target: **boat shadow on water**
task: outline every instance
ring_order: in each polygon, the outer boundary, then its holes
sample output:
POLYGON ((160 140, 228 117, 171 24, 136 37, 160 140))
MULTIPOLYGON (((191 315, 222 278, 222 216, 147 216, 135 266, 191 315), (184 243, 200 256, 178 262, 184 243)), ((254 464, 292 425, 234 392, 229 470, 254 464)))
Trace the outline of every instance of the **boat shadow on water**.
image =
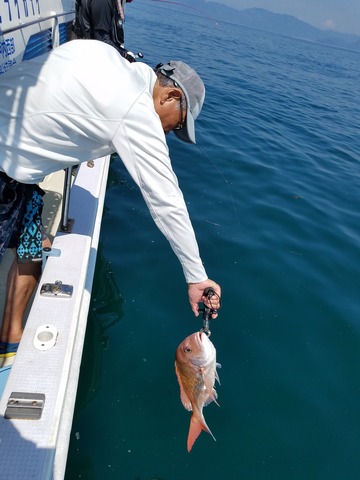
POLYGON ((102 386, 103 366, 103 353, 108 349, 109 339, 109 331, 121 321, 124 315, 123 308, 124 300, 121 296, 112 271, 111 264, 105 258, 103 254, 103 246, 99 244, 92 295, 87 324, 76 402, 69 448, 69 452, 76 452, 76 455, 69 455, 65 478, 74 478, 79 471, 84 478, 95 479, 94 462, 92 456, 80 452, 78 442, 80 438, 78 422, 81 422, 81 413, 97 396, 102 386))
POLYGON ((87 323, 87 327, 83 353, 75 411, 75 423, 76 421, 76 414, 90 402, 97 394, 100 388, 102 372, 102 362, 103 352, 108 349, 109 337, 109 332, 115 325, 121 321, 124 315, 123 308, 124 300, 121 296, 113 274, 110 262, 107 261, 103 253, 103 248, 100 243, 97 257, 91 301, 87 323))

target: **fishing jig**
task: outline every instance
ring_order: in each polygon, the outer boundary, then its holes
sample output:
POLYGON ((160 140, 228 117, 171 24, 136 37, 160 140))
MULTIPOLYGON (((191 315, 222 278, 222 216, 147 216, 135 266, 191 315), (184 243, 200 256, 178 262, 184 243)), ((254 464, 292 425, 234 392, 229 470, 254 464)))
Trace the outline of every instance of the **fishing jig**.
POLYGON ((210 338, 211 332, 209 328, 209 323, 211 319, 212 315, 218 313, 217 309, 212 308, 212 302, 211 300, 213 296, 217 296, 220 300, 219 296, 211 287, 204 290, 204 294, 207 298, 208 301, 210 305, 210 307, 209 307, 204 304, 204 308, 200 308, 199 311, 203 313, 203 326, 200 331, 204 333, 210 338))

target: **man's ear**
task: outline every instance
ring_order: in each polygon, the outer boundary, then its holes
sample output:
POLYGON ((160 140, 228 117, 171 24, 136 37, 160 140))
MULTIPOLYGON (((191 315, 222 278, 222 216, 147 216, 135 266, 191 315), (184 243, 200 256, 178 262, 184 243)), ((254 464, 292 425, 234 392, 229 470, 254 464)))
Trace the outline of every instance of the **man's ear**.
POLYGON ((163 101, 170 101, 174 100, 178 101, 182 95, 182 94, 181 90, 175 87, 167 87, 163 93, 162 98, 163 101))

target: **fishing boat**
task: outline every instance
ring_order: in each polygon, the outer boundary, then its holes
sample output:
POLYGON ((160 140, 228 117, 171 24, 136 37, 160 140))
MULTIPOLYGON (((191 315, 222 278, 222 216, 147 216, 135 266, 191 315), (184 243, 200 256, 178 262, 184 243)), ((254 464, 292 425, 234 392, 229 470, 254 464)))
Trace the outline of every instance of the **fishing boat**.
MULTIPOLYGON (((27 311, 23 335, 16 355, 3 362, 0 373, 0 478, 5 479, 59 480, 64 478, 68 448, 74 408, 95 265, 110 157, 104 157, 80 165, 75 173, 71 168, 48 176, 40 186, 45 191, 43 221, 48 234, 53 241, 52 248, 44 249, 42 275, 27 311)), ((36 0, 32 1, 0 0, 0 77, 15 65, 45 53, 71 39, 72 24, 75 16, 73 0, 36 0)), ((12 262, 13 254, 8 250, 0 266, 0 316, 2 314, 5 297, 7 270, 12 262)))

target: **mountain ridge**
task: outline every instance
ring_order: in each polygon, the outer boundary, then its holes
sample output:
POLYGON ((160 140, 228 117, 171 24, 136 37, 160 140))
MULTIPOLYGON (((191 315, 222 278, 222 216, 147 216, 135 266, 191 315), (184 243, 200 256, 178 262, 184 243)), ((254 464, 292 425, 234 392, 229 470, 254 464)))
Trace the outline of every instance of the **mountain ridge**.
POLYGON ((313 26, 293 16, 286 14, 274 13, 268 10, 260 8, 254 8, 239 10, 228 7, 228 11, 223 12, 225 6, 212 2, 208 3, 202 2, 206 5, 211 5, 218 15, 223 15, 228 21, 245 26, 259 29, 319 43, 328 44, 334 46, 353 49, 360 50, 360 37, 352 34, 346 34, 332 30, 323 30, 313 26))
POLYGON ((181 0, 181 3, 167 1, 165 0, 156 0, 165 4, 169 8, 176 9, 180 6, 189 8, 193 11, 195 15, 203 14, 214 20, 223 21, 242 26, 258 29, 291 37, 309 41, 357 51, 360 51, 360 36, 353 34, 347 34, 331 30, 323 30, 313 26, 301 20, 294 16, 287 14, 275 13, 263 8, 251 8, 240 10, 221 4, 212 1, 196 0, 181 0))

